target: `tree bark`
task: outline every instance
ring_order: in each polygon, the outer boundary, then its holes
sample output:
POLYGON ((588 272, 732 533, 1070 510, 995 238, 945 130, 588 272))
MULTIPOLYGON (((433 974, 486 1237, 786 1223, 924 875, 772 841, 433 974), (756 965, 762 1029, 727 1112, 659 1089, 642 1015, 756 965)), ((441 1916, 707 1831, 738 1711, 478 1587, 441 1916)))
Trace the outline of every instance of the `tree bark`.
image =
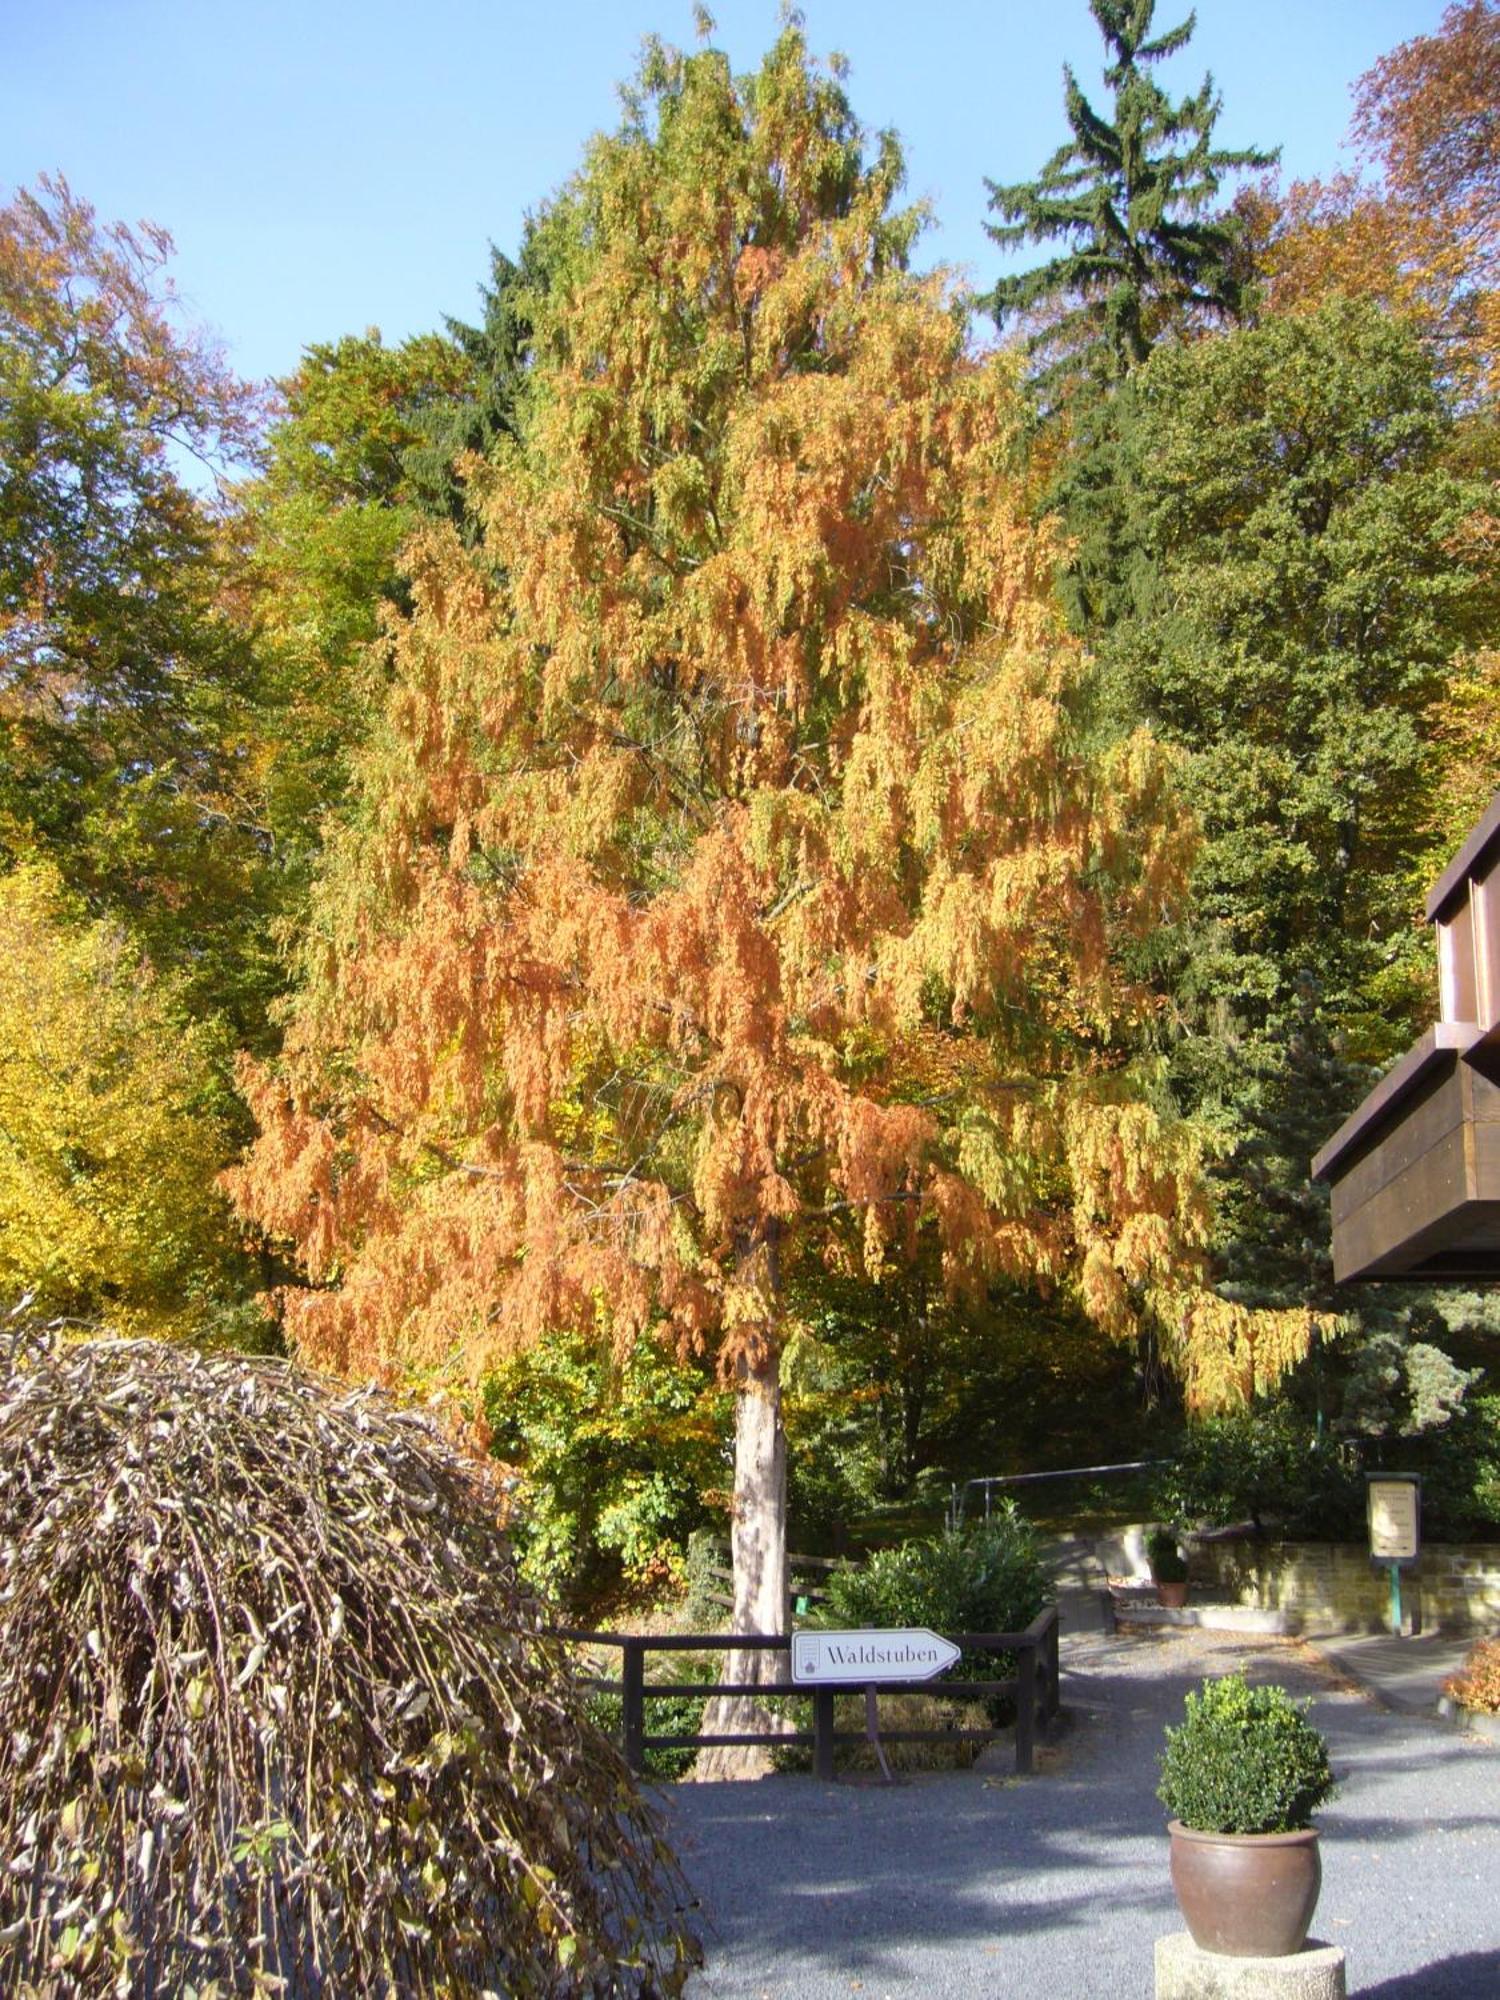
MULTIPOLYGON (((758 1369, 743 1368, 736 1386, 734 1487, 731 1538, 734 1601, 732 1631, 778 1633, 785 1630, 788 1597, 786 1456, 779 1375, 779 1356, 774 1355, 758 1369)), ((747 1681, 782 1678, 780 1656, 763 1652, 741 1655, 750 1670, 732 1676, 747 1681)))
MULTIPOLYGON (((779 1351, 772 1347, 758 1366, 743 1361, 736 1374, 735 1455, 731 1535, 734 1604, 731 1625, 732 1632, 778 1634, 786 1630, 788 1599, 786 1457, 779 1375, 779 1351)), ((704 1733, 742 1733, 771 1738, 791 1727, 748 1695, 719 1696, 707 1703, 702 1726, 704 1733)), ((766 1775, 773 1768, 768 1746, 754 1745, 706 1747, 698 1756, 694 1776, 700 1780, 744 1779, 766 1775)), ((723 1654, 723 1681, 748 1688, 789 1677, 789 1663, 779 1651, 748 1650, 723 1654)))

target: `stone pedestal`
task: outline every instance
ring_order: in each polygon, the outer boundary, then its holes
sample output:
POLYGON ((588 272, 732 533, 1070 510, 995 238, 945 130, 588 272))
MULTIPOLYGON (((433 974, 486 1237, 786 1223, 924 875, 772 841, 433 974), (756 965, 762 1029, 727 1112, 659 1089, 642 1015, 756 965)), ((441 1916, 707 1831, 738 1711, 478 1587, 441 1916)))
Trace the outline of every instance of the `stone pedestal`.
POLYGON ((1346 2000, 1345 1954, 1342 1949, 1311 1941, 1298 1953, 1272 1958, 1233 1957, 1202 1951, 1185 1931, 1158 1939, 1155 1948, 1155 2000, 1346 2000))

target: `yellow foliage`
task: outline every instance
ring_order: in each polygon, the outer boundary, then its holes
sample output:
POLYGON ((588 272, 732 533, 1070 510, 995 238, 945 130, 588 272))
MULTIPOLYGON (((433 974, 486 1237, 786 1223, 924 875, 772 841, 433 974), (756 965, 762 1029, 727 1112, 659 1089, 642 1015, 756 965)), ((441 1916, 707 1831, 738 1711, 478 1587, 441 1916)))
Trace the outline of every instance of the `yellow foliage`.
POLYGON ((650 52, 641 101, 539 224, 553 279, 533 303, 537 350, 524 436, 470 471, 487 527, 481 551, 436 528, 410 547, 413 612, 393 633, 393 683, 384 723, 363 760, 360 812, 331 848, 281 1068, 244 1074, 262 1135, 234 1183, 243 1210, 291 1245, 309 1281, 284 1297, 292 1337, 318 1362, 365 1371, 484 1365, 550 1326, 594 1324, 602 1298, 621 1341, 655 1322, 758 1371, 775 1359, 787 1266, 801 1258, 881 1274, 933 1238, 953 1291, 1001 1277, 1072 1286, 1103 1328, 1125 1335, 1163 1289, 1196 1284, 1207 1225, 1197 1151, 1133 1059, 1156 1003, 1126 971, 1126 948, 1176 907, 1191 850, 1165 751, 1143 734, 1101 752, 1084 723, 1089 668, 1052 603, 1053 547, 1013 469, 1018 406, 1011 363, 975 357, 944 282, 904 269, 912 223, 890 211, 894 159, 862 160, 858 130, 791 30, 746 87, 718 56, 650 52))
POLYGON ((204 1107, 212 1079, 204 1048, 139 958, 108 924, 86 922, 49 870, 38 864, 0 876, 0 1302, 33 1292, 38 1312, 107 1321, 113 1329, 170 1333, 199 1329, 211 1311, 213 1282, 236 1254, 227 1207, 214 1182, 227 1150, 226 1133, 204 1107))

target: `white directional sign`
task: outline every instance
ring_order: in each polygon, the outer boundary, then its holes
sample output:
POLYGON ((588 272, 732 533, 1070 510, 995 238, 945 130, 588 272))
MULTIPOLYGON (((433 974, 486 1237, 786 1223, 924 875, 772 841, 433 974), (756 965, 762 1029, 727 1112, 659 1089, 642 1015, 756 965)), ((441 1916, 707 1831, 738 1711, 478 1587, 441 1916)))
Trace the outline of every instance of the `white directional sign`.
POLYGON ((926 1628, 900 1629, 796 1632, 792 1639, 792 1678, 794 1683, 824 1685, 929 1680, 958 1660, 961 1649, 926 1628))

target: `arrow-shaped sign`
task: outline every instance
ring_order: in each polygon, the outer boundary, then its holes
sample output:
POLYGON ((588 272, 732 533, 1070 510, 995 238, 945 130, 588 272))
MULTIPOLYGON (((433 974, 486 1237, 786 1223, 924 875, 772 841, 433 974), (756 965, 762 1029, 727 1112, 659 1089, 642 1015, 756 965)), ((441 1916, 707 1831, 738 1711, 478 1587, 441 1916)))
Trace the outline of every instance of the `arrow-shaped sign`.
POLYGON ((960 1658, 960 1648, 926 1628, 796 1632, 792 1639, 792 1680, 798 1684, 827 1685, 929 1680, 949 1667, 960 1658))

